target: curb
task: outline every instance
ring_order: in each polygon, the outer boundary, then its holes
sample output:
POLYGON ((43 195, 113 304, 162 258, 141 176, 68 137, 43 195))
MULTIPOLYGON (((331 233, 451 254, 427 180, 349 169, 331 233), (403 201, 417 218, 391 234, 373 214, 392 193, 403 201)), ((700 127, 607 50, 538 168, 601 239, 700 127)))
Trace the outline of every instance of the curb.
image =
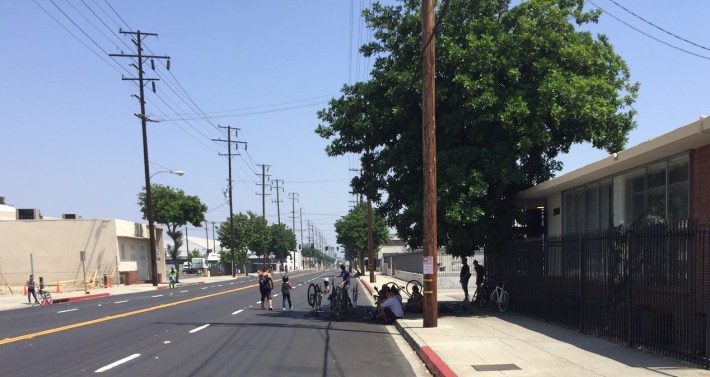
MULTIPOLYGON (((418 341, 413 338, 411 334, 408 333, 403 325, 399 321, 395 321, 395 325, 398 331, 405 339, 424 363, 429 371, 433 375, 439 377, 458 377, 428 345, 420 345, 418 341)), ((360 280, 372 295, 374 295, 374 290, 367 281, 360 280)))

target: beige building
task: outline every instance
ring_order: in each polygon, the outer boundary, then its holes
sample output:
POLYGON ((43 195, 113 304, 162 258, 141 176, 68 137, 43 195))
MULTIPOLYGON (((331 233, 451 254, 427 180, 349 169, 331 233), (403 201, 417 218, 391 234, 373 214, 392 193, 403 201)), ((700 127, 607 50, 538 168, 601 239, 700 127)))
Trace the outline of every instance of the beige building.
MULTIPOLYGON (((0 293, 6 293, 10 290, 22 292, 23 286, 29 275, 34 271, 35 279, 44 278, 45 285, 55 288, 58 281, 62 286, 84 284, 84 270, 87 282, 91 285, 97 285, 103 282, 104 273, 112 284, 128 284, 150 281, 151 268, 148 229, 147 225, 115 219, 98 220, 76 219, 34 219, 30 220, 0 220, 0 293), (83 263, 81 258, 82 250, 85 257, 83 263)), ((161 281, 166 278, 165 263, 165 252, 162 227, 156 227, 158 275, 161 281)))

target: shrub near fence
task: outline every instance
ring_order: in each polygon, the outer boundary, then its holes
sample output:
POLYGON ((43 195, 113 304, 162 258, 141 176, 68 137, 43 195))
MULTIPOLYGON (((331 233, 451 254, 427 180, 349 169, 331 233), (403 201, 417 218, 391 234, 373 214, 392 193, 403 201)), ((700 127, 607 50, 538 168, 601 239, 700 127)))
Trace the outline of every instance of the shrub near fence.
POLYGON ((584 332, 687 361, 706 368, 710 367, 707 347, 710 336, 708 329, 710 250, 710 223, 686 222, 635 225, 587 233, 510 242, 498 253, 487 255, 490 265, 488 270, 496 279, 507 280, 516 297, 510 301, 511 309, 577 328, 584 332))

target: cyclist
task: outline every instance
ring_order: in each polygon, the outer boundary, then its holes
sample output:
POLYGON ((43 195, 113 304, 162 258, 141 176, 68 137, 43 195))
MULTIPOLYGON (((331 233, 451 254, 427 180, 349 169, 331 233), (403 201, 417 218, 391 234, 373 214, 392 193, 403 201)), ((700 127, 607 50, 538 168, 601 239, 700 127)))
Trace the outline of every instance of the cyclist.
MULTIPOLYGON (((341 271, 338 275, 334 275, 333 278, 337 278, 341 276, 342 280, 339 284, 343 287, 347 301, 349 306, 353 306, 348 295, 348 289, 350 285, 350 274, 343 263, 340 266, 341 271)), ((329 295, 329 300, 332 300, 332 296, 333 294, 329 295)))

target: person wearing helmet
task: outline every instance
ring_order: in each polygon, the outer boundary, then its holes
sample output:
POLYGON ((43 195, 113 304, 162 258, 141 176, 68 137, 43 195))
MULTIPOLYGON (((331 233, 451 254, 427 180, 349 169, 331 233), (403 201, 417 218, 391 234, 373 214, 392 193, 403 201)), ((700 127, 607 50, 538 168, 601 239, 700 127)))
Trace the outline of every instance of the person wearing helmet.
POLYGON ((329 294, 330 292, 330 284, 329 277, 325 277, 323 278, 324 292, 322 293, 326 294, 329 294))
POLYGON ((341 272, 337 275, 333 276, 333 278, 341 277, 342 279, 340 285, 344 286, 344 288, 348 288, 350 284, 350 274, 346 268, 347 267, 343 264, 340 265, 341 272))
POLYGON ((292 305, 290 293, 292 288, 291 284, 289 283, 289 279, 288 275, 284 275, 282 278, 282 283, 281 290, 283 299, 282 304, 282 310, 286 311, 286 301, 288 301, 289 310, 292 310, 292 305))

